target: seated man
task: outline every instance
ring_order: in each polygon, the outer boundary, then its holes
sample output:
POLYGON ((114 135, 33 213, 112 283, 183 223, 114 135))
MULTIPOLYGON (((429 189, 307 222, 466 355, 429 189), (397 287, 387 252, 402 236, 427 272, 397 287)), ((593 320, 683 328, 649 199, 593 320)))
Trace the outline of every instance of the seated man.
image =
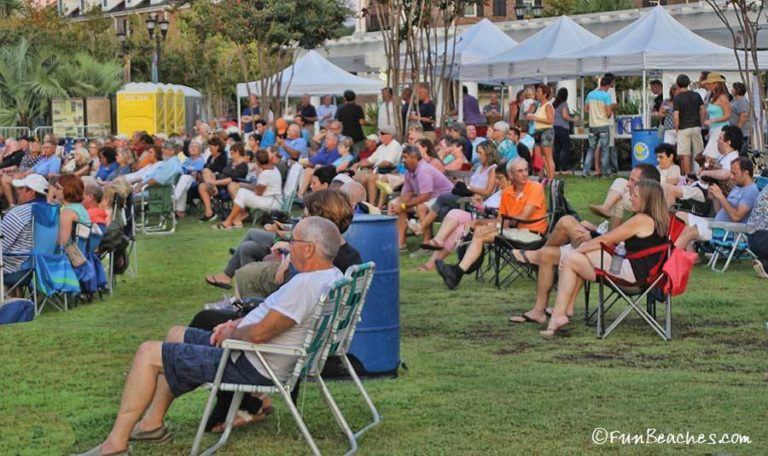
MULTIPOLYGON (((0 221, 0 231, 2 235, 2 252, 29 252, 33 246, 32 203, 46 203, 48 184, 45 178, 37 174, 31 174, 21 179, 12 181, 12 185, 16 188, 17 198, 19 205, 8 211, 0 221)), ((27 257, 18 256, 5 256, 3 263, 2 271, 5 284, 11 286, 20 280, 24 272, 19 270, 27 257)))
POLYGON ((242 227, 243 221, 247 215, 246 208, 268 211, 275 209, 280 209, 282 197, 282 179, 278 170, 270 160, 268 152, 260 148, 256 153, 256 159, 260 169, 254 189, 240 188, 236 193, 231 211, 228 217, 223 223, 216 225, 216 229, 228 229, 234 227, 242 227))
MULTIPOLYGON (((429 211, 429 207, 434 204, 439 196, 452 191, 453 185, 449 179, 439 171, 422 159, 421 153, 417 147, 407 144, 403 152, 403 159, 406 170, 401 196, 389 205, 389 215, 398 215, 398 234, 399 246, 402 251, 407 248, 405 238, 409 212, 414 210, 419 220, 424 219, 429 211)), ((424 230, 425 242, 430 238, 429 230, 424 230)))
MULTIPOLYGON (((732 180, 735 185, 726 197, 718 185, 709 185, 708 193, 717 211, 714 221, 742 223, 746 222, 755 204, 760 193, 753 179, 754 166, 752 160, 746 157, 742 157, 731 164, 731 172, 732 180)), ((711 221, 705 218, 684 212, 677 212, 676 216, 684 222, 687 226, 680 235, 676 243, 677 247, 686 248, 693 240, 707 241, 712 239, 711 221)))
MULTIPOLYGON (((223 353, 222 342, 227 339, 243 340, 254 343, 271 343, 299 349, 305 337, 310 319, 324 286, 342 277, 342 273, 332 264, 342 240, 340 233, 332 222, 318 217, 307 217, 296 226, 294 240, 291 246, 291 263, 298 272, 291 283, 269 297, 256 309, 243 318, 218 325, 212 332, 193 328, 171 327, 165 342, 152 341, 143 343, 137 352, 131 369, 127 377, 119 412, 111 432, 105 441, 83 455, 129 454, 129 442, 168 440, 169 432, 164 423, 165 414, 175 398, 213 380, 223 353)), ((222 381, 267 385, 273 385, 264 367, 256 357, 249 353, 227 361, 222 381)), ((296 358, 289 355, 265 354, 265 358, 282 382, 289 377, 296 358)))
POLYGON ((511 184, 503 191, 497 223, 480 227, 475 231, 472 241, 458 265, 449 265, 440 260, 435 261, 436 267, 448 288, 453 289, 458 285, 463 275, 482 255, 484 244, 493 242, 496 236, 500 234, 509 239, 525 242, 533 242, 541 238, 547 231, 547 220, 542 218, 546 217, 547 209, 544 187, 539 183, 529 180, 529 173, 528 163, 525 159, 518 157, 507 163, 507 169, 511 184), (530 223, 520 223, 514 224, 504 217, 512 217, 522 220, 537 220, 530 223))
POLYGON ((758 276, 768 280, 768 185, 761 192, 755 205, 747 221, 748 239, 750 250, 758 257, 753 262, 753 266, 758 276))
POLYGON ((355 171, 355 179, 366 187, 368 195, 368 202, 372 204, 376 204, 376 183, 380 175, 389 173, 395 170, 400 162, 402 153, 402 147, 399 142, 394 139, 394 131, 388 128, 384 128, 379 132, 380 144, 374 153, 369 157, 360 161, 352 166, 352 170, 355 171), (368 168, 373 168, 372 173, 368 168))
MULTIPOLYGON (((614 228, 620 224, 624 216, 624 212, 632 212, 631 208, 630 195, 632 186, 642 179, 649 179, 659 181, 660 177, 660 171, 655 167, 650 164, 641 163, 636 165, 630 173, 628 179, 620 178, 616 178, 611 185, 603 203, 599 205, 591 204, 589 206, 590 211, 601 217, 609 219, 611 228, 614 228)), ((662 146, 669 146, 665 144, 661 144, 657 149, 662 146)))
POLYGON ((739 152, 743 142, 743 135, 740 128, 733 126, 726 126, 721 129, 717 145, 719 154, 718 158, 707 157, 703 166, 699 169, 698 180, 689 180, 688 185, 676 186, 664 183, 665 196, 669 207, 674 206, 676 200, 690 200, 702 203, 706 201, 709 184, 705 181, 719 180, 721 186, 726 187, 727 194, 731 172, 731 164, 739 158, 739 152))

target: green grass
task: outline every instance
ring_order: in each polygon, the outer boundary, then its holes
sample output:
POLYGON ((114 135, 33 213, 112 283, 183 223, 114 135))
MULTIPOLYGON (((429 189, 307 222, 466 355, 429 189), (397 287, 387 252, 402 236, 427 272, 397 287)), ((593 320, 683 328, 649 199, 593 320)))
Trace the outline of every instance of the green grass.
MULTIPOLYGON (((366 381, 367 388, 383 415, 383 423, 360 440, 360 454, 512 454, 516 455, 603 454, 768 454, 768 432, 765 397, 766 380, 766 282, 758 280, 747 263, 737 263, 724 275, 697 266, 686 294, 673 300, 673 341, 664 343, 634 313, 607 340, 596 340, 593 328, 576 318, 567 336, 544 341, 535 325, 509 325, 507 316, 528 309, 534 298, 534 282, 519 279, 512 288, 500 291, 466 277, 458 291, 447 291, 437 274, 415 272, 419 260, 401 256, 401 357, 407 366, 397 379, 366 381), (661 433, 737 433, 751 437, 750 445, 594 445, 590 437, 594 428, 642 434, 649 427, 661 433)), ((106 436, 115 417, 126 372, 136 348, 145 339, 161 339, 171 325, 187 323, 204 302, 220 299, 221 293, 203 283, 203 275, 220 269, 243 232, 214 232, 209 226, 185 220, 173 236, 139 239, 140 273, 136 279, 121 279, 114 297, 67 312, 47 312, 30 324, 0 327, 0 454, 58 455, 90 448, 106 436)), ((263 422, 235 432, 221 454, 306 454, 308 450, 280 399, 275 400, 277 412, 263 422)), ((167 455, 188 454, 206 396, 198 391, 178 399, 167 416, 175 440, 162 446, 134 445, 134 454, 167 455)), ((323 452, 337 454, 344 444, 314 386, 309 384, 300 403, 323 452)), ((567 194, 583 215, 587 203, 600 199, 609 181, 568 179, 567 194)), ((347 416, 359 426, 366 416, 349 383, 330 384, 347 416)))

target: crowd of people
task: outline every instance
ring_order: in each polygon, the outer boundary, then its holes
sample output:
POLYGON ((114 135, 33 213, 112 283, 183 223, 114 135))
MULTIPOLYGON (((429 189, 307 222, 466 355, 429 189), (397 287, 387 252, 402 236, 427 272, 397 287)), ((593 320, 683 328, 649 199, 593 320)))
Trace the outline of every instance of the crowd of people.
MULTIPOLYGON (((316 108, 305 95, 291 120, 263 114, 255 95, 243 113, 243 133, 234 126, 216 129, 200 121, 192 134, 150 135, 145 132, 77 142, 68 151, 53 137, 0 139, 4 250, 31 249, 31 202, 61 203, 60 247, 72 241, 74 224, 110 224, 113 195, 137 193, 152 185, 173 186, 174 213, 180 218, 197 209, 200 221, 220 230, 241 229, 255 208, 267 212, 278 209, 291 191, 305 212, 298 223, 280 217, 258 229, 249 229, 222 269, 202 278, 210 286, 234 290, 233 296, 207 306, 192 318, 189 327, 172 327, 164 342, 147 342, 139 348, 127 381, 118 417, 107 440, 87 454, 127 454, 128 441, 161 442, 171 437, 163 418, 173 399, 212 379, 221 358, 223 339, 234 338, 299 347, 307 320, 324 284, 339 277, 350 266, 362 262, 359 252, 342 238, 356 214, 387 214, 397 217, 399 249, 406 252, 408 232, 421 238, 414 255, 430 256, 417 270, 437 272, 449 288, 456 288, 464 275, 477 268, 486 246, 498 237, 539 248, 512 250, 513 261, 538 266, 537 296, 532 310, 509 318, 512 323, 548 323, 542 336, 554 336, 569 323, 582 283, 596 280, 595 269, 611 262, 600 245, 624 243, 629 254, 666 243, 672 216, 686 225, 676 244, 685 250, 712 237, 711 223, 701 209, 711 210, 715 220, 747 223, 757 274, 768 279, 768 190, 757 191, 752 160, 743 155, 746 125, 740 110, 743 87, 734 87, 734 109, 720 76, 711 72, 702 78, 707 107, 698 93, 688 91, 688 76, 678 76, 673 100, 660 100, 653 113, 666 125, 670 115, 677 145, 665 142, 655 149, 659 167, 640 163, 626 178, 616 178, 603 200, 588 207, 607 222, 599 227, 571 216, 549 219, 546 188, 560 170, 569 169, 568 124, 572 119, 565 89, 554 92, 548 84, 525 88, 511 104, 508 123, 495 96, 483 109, 464 92, 465 120, 436 131, 435 107, 426 87, 418 86, 415 105, 394 101, 392 91, 384 88, 374 134, 365 135, 362 127, 369 123, 352 90, 344 92, 344 103, 336 108, 326 96, 316 108), (294 190, 284 188, 290 169, 303 170, 294 190), (444 261, 461 246, 465 247, 457 265, 444 261), (709 141, 701 140, 701 125, 709 126, 709 141), (549 295, 557 284, 554 307, 549 312, 549 295), (674 211, 681 204, 691 211, 674 211)), ((615 174, 609 124, 615 102, 609 93, 615 78, 608 73, 584 101, 590 120, 590 148, 583 161, 584 174, 590 174, 594 160, 599 174, 615 174)), ((224 379, 261 384, 271 382, 258 358, 242 357, 228 363, 224 379)), ((271 411, 269 397, 248 397, 236 416, 236 427, 259 420, 271 411)), ((625 259, 613 273, 628 281, 642 281, 650 272, 654 257, 636 263, 625 259)), ((282 379, 288 375, 293 357, 276 354, 269 359, 282 379)), ((17 281, 22 263, 17 257, 2 264, 6 283, 17 281)), ((223 415, 214 413, 207 429, 222 432, 223 415)), ((221 395, 219 411, 226 411, 229 398, 221 395)))

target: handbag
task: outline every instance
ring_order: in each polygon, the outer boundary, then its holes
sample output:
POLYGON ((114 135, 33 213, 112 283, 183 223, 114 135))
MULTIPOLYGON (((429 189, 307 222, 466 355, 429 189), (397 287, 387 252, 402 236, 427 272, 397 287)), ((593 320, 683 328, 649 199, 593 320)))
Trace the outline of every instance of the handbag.
POLYGON ((85 264, 87 260, 78 246, 77 243, 71 241, 65 245, 64 250, 65 254, 74 268, 77 268, 85 264))
POLYGON ((464 197, 471 197, 475 195, 468 187, 464 181, 457 181, 452 190, 452 194, 457 196, 464 197))
POLYGON ((673 248, 670 256, 664 264, 662 269, 668 279, 663 290, 673 296, 681 295, 687 287, 689 276, 696 258, 697 254, 693 252, 688 252, 678 247, 673 248))

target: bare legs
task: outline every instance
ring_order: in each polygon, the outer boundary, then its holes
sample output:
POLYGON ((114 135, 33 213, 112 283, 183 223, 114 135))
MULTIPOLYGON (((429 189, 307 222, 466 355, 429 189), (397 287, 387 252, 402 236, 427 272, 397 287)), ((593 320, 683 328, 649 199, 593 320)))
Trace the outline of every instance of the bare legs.
POLYGON ((545 146, 540 148, 542 153, 542 157, 544 161, 545 170, 547 178, 551 180, 555 178, 555 165, 553 157, 553 148, 550 146, 545 146))
MULTIPOLYGON (((146 409, 146 414, 140 425, 140 430, 153 430, 163 425, 164 416, 173 400, 173 396, 163 375, 162 356, 161 348, 163 342, 152 341, 141 344, 134 358, 133 364, 126 380, 119 411, 111 432, 101 447, 101 453, 109 453, 124 450, 128 447, 128 442, 132 429, 146 409)), ((167 341, 172 342, 183 342, 184 327, 172 327, 168 334, 167 341)))
POLYGON ((573 251, 563 261, 561 266, 555 307, 549 322, 547 330, 540 332, 545 336, 553 336, 558 329, 568 324, 570 321, 568 316, 573 314, 574 310, 575 300, 585 280, 594 281, 596 277, 594 272, 594 268, 587 255, 577 251, 573 251))
POLYGON ((230 227, 236 225, 242 225, 243 221, 247 215, 247 211, 243 208, 236 204, 233 204, 229 215, 222 225, 226 227, 230 227))
POLYGON ((308 168, 304 167, 303 180, 297 194, 298 197, 303 198, 309 187, 314 173, 314 168, 308 168))
POLYGON ((475 232, 472 240, 459 264, 460 269, 463 271, 467 271, 482 254, 484 244, 492 242, 499 231, 495 225, 485 225, 475 229, 475 232))

